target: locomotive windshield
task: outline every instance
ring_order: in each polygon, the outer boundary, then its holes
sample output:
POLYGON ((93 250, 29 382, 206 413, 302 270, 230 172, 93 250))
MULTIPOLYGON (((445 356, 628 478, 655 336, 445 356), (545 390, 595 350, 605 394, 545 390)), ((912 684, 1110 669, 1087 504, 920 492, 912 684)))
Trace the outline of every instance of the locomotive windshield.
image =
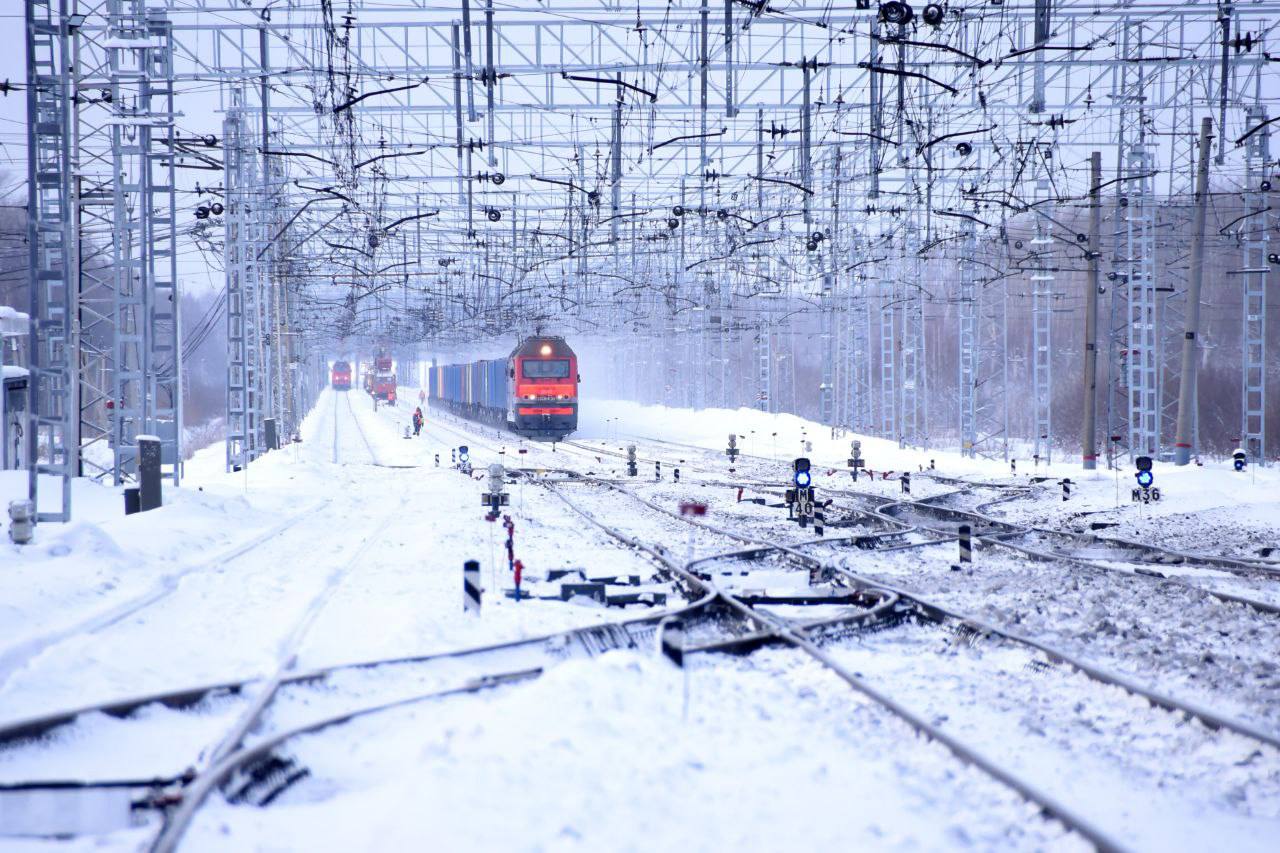
POLYGON ((553 359, 537 360, 525 359, 523 363, 523 377, 527 379, 561 379, 569 377, 570 363, 568 359, 553 359))

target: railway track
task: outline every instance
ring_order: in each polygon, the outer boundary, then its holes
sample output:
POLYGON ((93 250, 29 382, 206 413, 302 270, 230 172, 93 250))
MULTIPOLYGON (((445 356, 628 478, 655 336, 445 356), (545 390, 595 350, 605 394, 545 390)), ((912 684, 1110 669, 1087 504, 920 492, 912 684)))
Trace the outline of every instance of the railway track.
MULTIPOLYGON (((797 547, 765 542, 674 514, 637 496, 632 497, 648 508, 721 535, 736 538, 756 546, 741 552, 696 560, 685 568, 705 581, 716 573, 713 563, 727 559, 759 560, 764 554, 786 555, 794 559, 797 569, 807 570, 810 576, 846 584, 855 591, 894 594, 895 618, 881 620, 876 627, 907 622, 941 631, 966 643, 1016 649, 1027 657, 1029 672, 1063 671, 1065 678, 1077 678, 1145 700, 1152 707, 1172 714, 1175 720, 1193 719, 1223 736, 1243 738, 1247 744, 1255 744, 1240 754, 1259 747, 1269 750, 1270 760, 1276 760, 1280 737, 1205 707, 1166 695, 1085 661, 1061 649, 952 610, 918 594, 829 565, 804 553, 807 545, 830 545, 829 540, 818 540, 797 547)), ((1075 815, 1059 803, 1043 803, 1044 794, 953 738, 936 738, 961 759, 985 770, 1068 825, 1075 815)), ((804 626, 790 626, 762 612, 760 608, 713 585, 719 595, 733 601, 740 612, 760 617, 762 623, 748 647, 770 643, 789 645, 810 654, 813 650, 794 640, 796 634, 815 645, 822 640, 805 637, 804 626)), ((862 678, 846 679, 847 670, 835 669, 845 681, 906 720, 917 732, 933 738, 940 733, 925 720, 909 712, 890 696, 869 687, 862 678)), ((1101 849, 1116 842, 1103 836, 1088 839, 1101 849)), ((579 513, 598 526, 610 528, 578 506, 579 513)), ((609 489, 626 491, 616 484, 600 482, 609 489)), ((553 488, 570 505, 561 485, 553 488)), ((627 541, 628 535, 615 530, 614 534, 627 541)), ((1013 713, 1015 709, 1005 707, 1003 714, 1013 713)))
POLYGON ((273 753, 290 738, 412 703, 444 699, 535 678, 548 666, 571 658, 593 656, 612 649, 652 646, 658 624, 667 617, 680 616, 707 639, 703 648, 690 647, 689 654, 732 646, 738 634, 750 633, 732 615, 711 607, 712 598, 705 594, 685 605, 621 622, 608 622, 530 639, 431 655, 386 659, 302 671, 295 669, 297 647, 328 596, 361 556, 359 551, 334 575, 287 637, 279 668, 270 679, 219 682, 65 710, 0 725, 0 750, 38 749, 61 728, 98 713, 124 720, 153 705, 190 709, 217 698, 237 700, 236 720, 203 757, 202 767, 166 776, 80 780, 39 779, 0 784, 0 796, 68 795, 89 790, 132 788, 134 809, 164 811, 164 822, 149 849, 174 850, 202 803, 215 790, 222 789, 232 801, 246 801, 257 787, 257 803, 271 802, 285 787, 303 778, 305 771, 273 753), (355 696, 339 682, 355 674, 400 672, 395 689, 363 690, 355 696), (271 707, 287 699, 308 709, 308 719, 302 724, 268 720, 271 707), (262 727, 272 729, 249 742, 262 727))
MULTIPOLYGON (((715 598, 756 625, 754 643, 774 642, 788 645, 816 661, 853 689, 888 710, 916 732, 943 746, 963 763, 976 767, 1012 790, 1099 850, 1123 850, 1121 844, 1082 815, 1016 775, 1008 771, 913 712, 842 665, 824 650, 809 633, 812 627, 798 626, 751 605, 693 571, 694 564, 683 568, 662 550, 653 549, 596 517, 566 497, 561 487, 552 485, 552 491, 586 520, 625 544, 648 549, 688 584, 703 585, 715 598)), ((901 601, 870 585, 861 589, 865 594, 882 596, 883 607, 867 610, 876 617, 848 617, 840 622, 840 627, 846 627, 850 621, 869 622, 881 620, 901 601)), ((812 564, 812 559, 791 548, 763 542, 753 543, 789 555, 805 564, 812 564)), ((641 498, 635 499, 660 512, 667 511, 641 498)), ((747 541, 751 539, 720 530, 720 534, 747 541)), ((685 519, 686 523, 709 529, 709 525, 685 519)), ((621 488, 607 483, 610 488, 621 488)))
MULTIPOLYGON (((1145 562, 1216 569, 1247 577, 1280 579, 1280 567, 1273 561, 1226 555, 1207 554, 1181 550, 1095 533, 1084 534, 1056 529, 1050 530, 1029 525, 1021 525, 991 516, 986 510, 990 507, 1028 495, 1033 489, 1029 484, 978 483, 933 472, 924 472, 921 476, 926 479, 955 486, 955 491, 916 500, 905 501, 845 487, 835 487, 834 492, 868 502, 870 511, 889 505, 929 506, 956 499, 963 499, 978 491, 992 491, 997 497, 980 501, 977 506, 957 508, 970 512, 977 521, 1003 526, 1005 532, 1035 531, 1071 539, 1085 546, 1101 545, 1132 554, 1140 554, 1145 562)), ((696 446, 649 438, 641 438, 645 441, 655 442, 706 455, 717 452, 696 446)), ((765 457, 752 456, 759 462, 782 464, 765 457)), ((716 471, 690 464, 690 470, 716 471)), ((620 455, 606 449, 598 449, 599 453, 620 455)), ((582 444, 583 450, 594 449, 582 444)))
MULTIPOLYGON (((857 502, 848 508, 955 539, 958 524, 971 524, 974 538, 991 547, 1002 547, 1023 556, 1041 560, 1056 560, 1104 571, 1120 571, 1156 582, 1172 583, 1227 602, 1244 605, 1265 614, 1280 615, 1279 604, 1237 591, 1229 591, 1175 575, 1171 569, 1211 570, 1256 580, 1280 580, 1280 568, 1261 562, 1226 556, 1197 554, 1117 538, 1013 524, 985 513, 987 508, 1026 495, 1029 486, 975 483, 961 479, 926 473, 925 477, 957 486, 957 490, 917 500, 892 499, 878 494, 841 487, 826 487, 826 493, 857 502), (953 509, 939 504, 982 490, 995 491, 996 497, 980 501, 975 508, 953 509), (1088 555, 1105 548, 1105 558, 1088 555), (1060 542, 1060 547, 1044 547, 1046 542, 1060 542), (915 512, 921 514, 912 520, 903 520, 915 512)), ((569 442, 583 452, 623 456, 615 451, 569 442)), ((699 447, 663 441, 666 444, 705 454, 714 452, 699 447)), ((685 462, 688 469, 723 475, 721 471, 685 462)), ((782 490, 763 486, 764 491, 778 496, 782 490)), ((773 461, 754 456, 758 461, 773 461)))
POLYGON ((1119 571, 1156 582, 1173 584, 1231 603, 1244 605, 1263 613, 1280 616, 1280 606, 1265 600, 1223 590, 1171 573, 1171 567, 1203 571, 1223 572, 1255 580, 1280 581, 1280 571, 1242 564, 1226 558, 1194 556, 1170 552, 1160 547, 1100 538, 1074 532, 1015 525, 976 510, 960 510, 937 505, 937 498, 914 501, 888 500, 878 496, 837 488, 836 493, 868 502, 863 506, 881 517, 953 537, 960 524, 970 524, 975 540, 990 548, 1002 548, 1023 556, 1046 561, 1058 561, 1095 570, 1114 572, 1119 571))
MULTIPOLYGON (((921 618, 987 637, 997 637, 1043 654, 1053 662, 1069 666, 1104 684, 1120 688, 1166 710, 1187 715, 1212 728, 1227 730, 1280 749, 1280 737, 1206 708, 1162 694, 1117 674, 1108 672, 1065 651, 967 614, 962 614, 912 591, 880 579, 870 578, 805 553, 805 549, 814 546, 829 547, 832 540, 825 538, 797 546, 776 543, 749 536, 688 518, 638 496, 630 495, 634 500, 661 514, 739 541, 758 549, 765 549, 787 554, 796 560, 797 568, 809 573, 810 577, 819 581, 841 579, 854 589, 869 589, 893 592, 903 602, 914 607, 921 618)), ((605 481, 594 481, 605 487, 625 493, 626 489, 605 481)))
POLYGON ((4 686, 15 672, 30 664, 41 654, 67 639, 97 632, 135 616, 172 595, 186 577, 212 571, 242 558, 330 504, 330 499, 323 499, 312 504, 306 509, 291 515, 264 531, 231 548, 222 551, 210 558, 198 561, 160 578, 145 592, 92 614, 69 625, 27 640, 0 652, 0 687, 4 686))
MULTIPOLYGON (((377 467, 402 467, 384 465, 375 451, 358 419, 351 398, 351 391, 340 394, 335 393, 334 397, 340 397, 344 399, 349 420, 360 440, 369 458, 369 463, 377 467)), ((333 440, 333 463, 340 464, 340 433, 338 423, 337 409, 341 406, 335 401, 333 440)))
MULTIPOLYGON (((94 634, 134 617, 173 595, 179 588, 184 579, 221 569, 253 553, 257 548, 271 541, 331 504, 333 500, 326 498, 312 503, 301 511, 291 514, 266 530, 212 556, 195 562, 162 576, 148 589, 123 601, 101 609, 75 622, 21 642, 0 651, 0 688, 4 687, 15 673, 32 663, 37 657, 64 641, 87 634, 94 634)), ((339 455, 338 403, 335 399, 333 409, 333 458, 336 463, 339 455)), ((352 410, 351 417, 375 465, 379 463, 352 410)), ((346 404, 350 412, 350 399, 346 404)))
MULTIPOLYGON (((233 802, 268 803, 306 774, 286 756, 290 739, 392 709, 510 686, 538 677, 548 665, 568 657, 596 654, 611 648, 641 648, 652 644, 661 620, 676 614, 691 622, 686 653, 747 651, 764 645, 781 646, 816 662, 964 762, 982 770, 1099 849, 1119 849, 1121 842, 1070 806, 875 685, 827 646, 845 639, 908 624, 962 639, 966 644, 1013 646, 1032 656, 1033 672, 1059 666, 1091 681, 1115 687, 1157 706, 1272 748, 1280 747, 1276 738, 1209 710, 1165 697, 1078 660, 1061 651, 947 609, 919 595, 836 566, 812 552, 844 546, 890 551, 923 547, 947 541, 899 518, 882 518, 882 529, 783 544, 686 519, 612 481, 547 468, 564 480, 540 479, 564 504, 625 547, 645 553, 691 601, 690 605, 624 622, 593 626, 540 638, 425 657, 391 659, 309 671, 296 670, 296 650, 316 614, 345 572, 336 571, 284 644, 280 665, 271 680, 218 683, 60 712, 0 727, 0 747, 23 748, 23 744, 95 712, 126 717, 154 704, 186 708, 214 697, 234 697, 238 704, 236 721, 206 756, 199 771, 153 780, 99 780, 80 787, 134 784, 143 803, 168 812, 152 850, 173 850, 205 799, 219 789, 233 802), (666 546, 646 543, 591 515, 567 496, 577 488, 605 488, 665 516, 748 546, 683 564, 666 546), (749 571, 763 560, 775 560, 785 571, 819 583, 822 593, 781 596, 748 589, 732 590, 712 580, 723 565, 745 565, 749 571), (335 684, 335 676, 364 670, 391 671, 398 668, 408 676, 393 692, 352 694, 335 684), (307 719, 300 721, 272 711, 291 692, 306 691, 307 719), (776 612, 815 604, 841 612, 801 618, 776 612)), ((0 787, 0 791, 42 789, 37 781, 0 787)))

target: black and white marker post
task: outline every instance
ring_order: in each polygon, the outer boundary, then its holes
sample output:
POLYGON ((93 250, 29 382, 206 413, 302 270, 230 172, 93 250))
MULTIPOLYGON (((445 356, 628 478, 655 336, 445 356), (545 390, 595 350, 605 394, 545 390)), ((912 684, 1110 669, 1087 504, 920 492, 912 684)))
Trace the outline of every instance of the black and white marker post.
POLYGON ((684 658, 684 622, 676 617, 668 617, 659 623, 657 634, 658 651, 682 671, 682 719, 687 719, 688 713, 689 680, 684 658))
POLYGON ((463 577, 464 597, 464 612, 473 613, 478 619, 480 615, 482 590, 480 584, 480 566, 477 560, 469 560, 464 563, 463 577))
POLYGON ((971 526, 967 524, 963 524, 958 527, 959 560, 960 565, 968 565, 972 563, 971 526))
POLYGON ((904 471, 901 478, 901 490, 903 494, 910 495, 910 473, 904 471))

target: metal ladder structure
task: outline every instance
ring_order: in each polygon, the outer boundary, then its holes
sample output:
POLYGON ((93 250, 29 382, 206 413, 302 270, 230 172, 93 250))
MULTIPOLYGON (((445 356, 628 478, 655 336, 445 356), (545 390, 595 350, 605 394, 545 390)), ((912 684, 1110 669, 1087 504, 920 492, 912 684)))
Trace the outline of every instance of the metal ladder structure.
POLYGON ((978 328, 978 291, 975 260, 977 251, 976 230, 973 221, 965 220, 960 258, 958 262, 959 283, 958 394, 959 437, 961 454, 971 458, 976 455, 978 442, 977 407, 979 365, 978 328))
POLYGON ((880 371, 879 391, 880 407, 879 430, 882 437, 895 441, 899 440, 899 427, 898 412, 899 406, 898 385, 896 381, 896 330, 898 309, 898 294, 895 280, 889 275, 880 280, 879 333, 880 371))
POLYGON ((768 321, 763 321, 757 326, 753 349, 756 366, 756 394, 755 407, 762 412, 773 412, 772 375, 772 337, 773 331, 768 321))
POLYGON ((238 94, 233 92, 233 100, 223 124, 226 212, 225 267, 226 272, 228 353, 226 406, 227 410, 226 471, 239 470, 262 454, 262 428, 259 323, 255 223, 258 216, 256 194, 256 159, 245 136, 244 117, 238 94))
POLYGON ((1161 438, 1157 349, 1153 175, 1156 151, 1147 141, 1145 126, 1145 75, 1142 60, 1144 24, 1127 19, 1123 28, 1123 80, 1120 97, 1124 105, 1119 128, 1122 181, 1118 188, 1120 213, 1124 224, 1124 256, 1119 261, 1125 280, 1125 366, 1128 451, 1131 457, 1141 455, 1158 456, 1161 438))
POLYGON ((70 44, 66 0, 27 0, 26 16, 28 143, 28 238, 31 329, 29 403, 29 499, 35 503, 37 522, 71 520, 70 478, 76 473, 79 416, 73 360, 79 353, 73 334, 74 273, 78 266, 76 249, 77 235, 73 213, 73 167, 71 137, 73 115, 70 44), (42 509, 39 497, 41 481, 58 481, 61 494, 54 508, 42 509))
POLYGON ((871 331, 872 319, 870 287, 865 276, 860 273, 851 282, 852 294, 849 298, 846 309, 847 331, 846 335, 847 349, 841 364, 845 367, 845 422, 852 430, 865 434, 873 434, 872 401, 873 393, 871 331))
MULTIPOLYGON (((902 283, 903 292, 900 395, 901 407, 900 441, 910 445, 923 448, 928 446, 927 425, 927 379, 925 365, 926 345, 924 331, 924 314, 925 288, 921 285, 923 266, 919 256, 917 239, 909 241, 909 256, 903 266, 907 275, 902 283)), ((908 227, 913 233, 918 233, 918 225, 908 227)))
POLYGON ((1245 206, 1247 211, 1261 211, 1240 224, 1239 231, 1243 249, 1242 289, 1243 301, 1241 396, 1241 446, 1256 464, 1266 466, 1266 337, 1267 285, 1269 270, 1268 247, 1272 218, 1268 204, 1270 189, 1263 189, 1267 178, 1266 167, 1269 157, 1269 130, 1265 111, 1256 104, 1247 111, 1248 128, 1260 128, 1246 140, 1245 206))
MULTIPOLYGON (((1034 197, 1035 217, 1035 232, 1030 242, 1033 258, 1031 271, 1033 336, 1032 347, 1034 440, 1034 457, 1049 464, 1052 454, 1052 434, 1051 411, 1053 396, 1053 377, 1052 322, 1054 298, 1053 285, 1055 279, 1051 257, 1053 240, 1048 223, 1052 220, 1052 196, 1049 179, 1042 175, 1036 179, 1034 197)), ((1033 150, 1031 157, 1038 159, 1041 152, 1033 150)))
POLYGON ((115 406, 112 433, 114 456, 113 479, 116 486, 136 476, 137 435, 152 434, 161 440, 162 471, 177 485, 181 478, 181 404, 174 187, 174 123, 172 45, 168 21, 149 10, 147 0, 112 0, 108 5, 108 50, 112 115, 110 120, 113 163, 113 251, 115 332, 112 397, 115 406))

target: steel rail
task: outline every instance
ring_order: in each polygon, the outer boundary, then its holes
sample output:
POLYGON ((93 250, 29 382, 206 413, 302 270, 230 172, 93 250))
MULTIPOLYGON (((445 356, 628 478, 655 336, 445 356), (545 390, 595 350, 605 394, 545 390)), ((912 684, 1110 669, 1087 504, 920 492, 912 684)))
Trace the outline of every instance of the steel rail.
MULTIPOLYGON (((398 469, 406 469, 420 467, 415 465, 401 465, 384 463, 379 458, 359 421, 348 393, 344 395, 347 399, 349 415, 370 457, 372 466, 383 468, 398 469)), ((337 460, 337 426, 335 409, 335 463, 337 460)))
POLYGON ((22 642, 0 653, 0 685, 4 684, 10 675, 44 650, 65 639, 87 633, 94 633, 119 622, 164 599, 173 593, 184 578, 194 573, 219 567, 239 558, 274 538, 330 504, 333 500, 326 497, 247 540, 208 559, 202 560, 161 579, 149 590, 125 602, 108 608, 65 628, 22 642))
POLYGON ((212 791, 237 769, 257 758, 264 756, 279 745, 292 738, 353 720, 357 718, 434 699, 440 699, 472 693, 537 677, 543 670, 537 668, 482 677, 464 686, 440 691, 434 691, 373 706, 349 711, 306 724, 266 738, 250 746, 243 746, 219 758, 215 764, 199 776, 184 790, 182 802, 165 823, 164 831, 148 849, 153 853, 174 853, 196 811, 212 791))
MULTIPOLYGON (((1091 540, 1083 544, 1102 543, 1164 556, 1170 560, 1220 569, 1246 577, 1264 577, 1280 579, 1280 568, 1225 555, 1214 555, 1178 551, 1146 543, 1139 543, 1115 537, 1099 536, 1013 523, 981 512, 985 507, 1015 499, 1030 489, 1019 484, 975 483, 961 478, 925 472, 927 478, 960 486, 961 490, 909 501, 903 501, 872 493, 838 487, 828 489, 834 494, 880 502, 868 512, 887 519, 881 510, 893 506, 916 507, 963 515, 990 525, 1007 527, 1009 533, 1031 531, 1069 538, 1091 540), (1015 491, 981 505, 976 510, 964 510, 945 507, 931 507, 930 503, 974 488, 1015 491)), ((1228 593, 1216 592, 1160 573, 1148 572, 1146 576, 1169 580, 1231 602, 1244 604, 1269 613, 1280 612, 1275 605, 1228 593)), ((639 436, 643 440, 666 444, 706 453, 716 453, 708 448, 639 436)), ((1021 553, 1044 558, 1088 560, 1029 550, 1021 553)), ((750 456, 761 461, 777 462, 767 457, 750 456)), ((688 465, 690 470, 708 470, 694 465, 688 465)), ((620 455, 615 452, 601 449, 601 453, 620 455)), ((577 445, 582 449, 590 449, 584 445, 577 445)), ((1093 567, 1107 570, 1103 565, 1093 567)))
POLYGON ((625 494, 654 510, 685 522, 749 544, 762 545, 793 554, 812 569, 827 569, 844 577, 860 589, 877 589, 896 593, 903 602, 916 605, 923 616, 933 621, 949 621, 969 628, 978 633, 999 637, 1044 653, 1053 662, 1067 665, 1101 683, 1118 687, 1159 707, 1197 719, 1210 728, 1225 730, 1280 749, 1280 737, 1264 731, 1248 723, 1231 718, 1187 700, 1177 699, 1085 661, 1070 653, 976 617, 960 613, 900 586, 863 576, 839 566, 827 564, 790 546, 753 538, 684 517, 606 481, 598 481, 602 485, 625 494))
MULTIPOLYGON (((465 658, 495 655, 525 648, 544 646, 562 651, 576 641, 587 651, 613 647, 617 630, 629 631, 634 626, 644 626, 670 616, 687 616, 710 601, 710 595, 684 606, 629 620, 605 622, 531 638, 429 654, 367 660, 287 673, 281 680, 281 687, 321 682, 336 674, 356 670, 443 663, 465 658)), ((237 694, 261 679, 256 677, 237 681, 223 681, 124 698, 41 714, 0 725, 0 746, 39 737, 59 726, 73 722, 80 716, 97 713, 119 718, 124 717, 147 705, 159 703, 171 708, 189 707, 216 693, 237 694)))
MULTIPOLYGON (((1213 729, 1223 729, 1280 748, 1280 739, 1247 723, 1230 718, 1191 702, 1175 699, 1086 662, 1068 653, 978 619, 951 611, 908 590, 860 576, 839 566, 829 566, 832 570, 859 584, 862 588, 877 588, 889 590, 918 605, 924 614, 934 619, 943 618, 976 627, 983 632, 1031 647, 1049 656, 1051 660, 1068 665, 1096 680, 1125 690, 1169 711, 1187 714, 1213 729)), ((659 512, 684 522, 743 542, 791 552, 806 560, 814 559, 795 550, 796 546, 787 546, 729 531, 687 518, 652 502, 608 480, 577 475, 581 479, 615 490, 659 512)), ((905 503, 870 493, 840 490, 833 491, 877 503, 871 512, 889 522, 905 526, 903 521, 883 513, 881 509, 895 505, 912 506, 918 502, 905 503)), ((1246 604, 1265 611, 1270 605, 1226 593, 1214 593, 1202 587, 1179 582, 1198 591, 1234 603, 1246 604)), ((968 511, 945 509, 944 512, 959 514, 1001 528, 1013 527, 1009 523, 968 511)), ((1074 558, 1030 552, 992 539, 992 544, 1042 559, 1070 561, 1074 558)), ((1097 570, 1108 571, 1103 567, 1080 560, 1081 565, 1097 570)), ((942 531, 947 538, 937 542, 953 541, 956 537, 948 531, 942 531)), ((923 508, 930 511, 939 510, 926 504, 923 508)), ((689 447, 693 449, 709 452, 705 448, 689 447)), ((977 536, 980 540, 986 542, 988 537, 977 536)), ((595 448, 580 447, 589 451, 595 448)))
MULTIPOLYGON (((872 511, 884 518, 898 520, 889 510, 897 508, 938 515, 949 515, 979 522, 993 528, 1003 528, 999 533, 974 533, 974 538, 990 547, 1004 548, 1043 561, 1060 561, 1100 571, 1113 572, 1121 571, 1104 560, 1065 554, 1035 548, 1010 541, 1013 537, 1033 535, 1055 536, 1073 540, 1095 539, 1087 534, 1016 525, 975 511, 938 507, 919 501, 888 500, 872 511)), ((1134 576, 1173 583, 1187 589, 1231 603, 1244 605, 1269 615, 1280 615, 1280 606, 1249 597, 1217 590, 1149 568, 1148 562, 1120 557, 1112 562, 1134 564, 1135 571, 1123 573, 1134 576)), ((1259 569, 1252 567, 1227 568, 1209 560, 1197 560, 1203 567, 1223 569, 1231 573, 1247 577, 1258 577, 1259 569)), ((1120 546, 1128 550, 1166 555, 1165 549, 1137 544, 1136 547, 1120 546)), ((935 532, 950 532, 939 528, 921 525, 935 532)), ((1085 541, 1082 545, 1094 545, 1097 541, 1085 541)), ((1272 572, 1261 572, 1269 578, 1272 572)), ((861 497, 871 497, 863 493, 861 497)))
MULTIPOLYGON (((754 621, 775 635, 778 640, 788 643, 816 660, 847 684, 894 714, 916 732, 938 743, 964 763, 973 766, 1007 787, 1101 851, 1119 851, 1124 849, 1121 844, 1066 805, 996 764, 870 685, 838 663, 814 643, 802 630, 794 629, 777 617, 757 611, 711 583, 704 581, 720 600, 749 620, 754 621)), ((620 541, 634 543, 635 539, 605 524, 564 497, 557 487, 550 490, 583 517, 620 541)), ((690 524, 741 540, 752 541, 748 538, 676 515, 638 496, 631 495, 636 500, 656 510, 683 520, 690 524)), ((696 577, 691 571, 656 551, 650 551, 667 563, 673 573, 696 577)), ((774 548, 810 563, 813 559, 788 547, 774 544, 774 548)), ((913 599, 885 586, 908 602, 913 599)), ((608 487, 629 494, 626 490, 605 482, 608 487)))

